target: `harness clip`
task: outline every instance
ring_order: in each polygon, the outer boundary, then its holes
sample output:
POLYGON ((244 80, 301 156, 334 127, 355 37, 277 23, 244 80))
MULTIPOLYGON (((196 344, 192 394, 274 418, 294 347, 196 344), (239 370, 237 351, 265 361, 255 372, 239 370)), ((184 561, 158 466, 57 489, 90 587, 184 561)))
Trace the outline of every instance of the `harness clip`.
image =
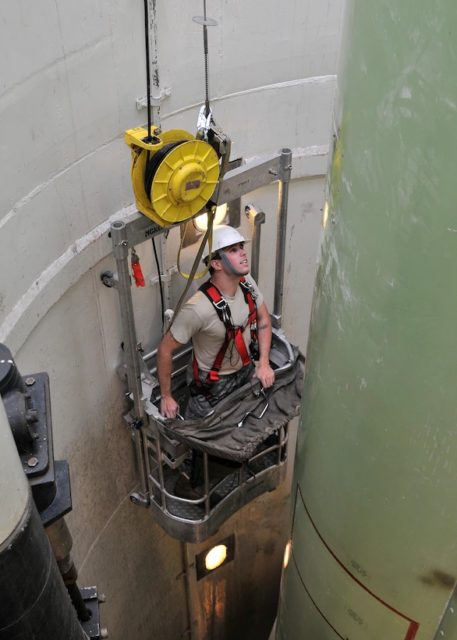
POLYGON ((213 305, 218 309, 222 311, 223 311, 227 308, 228 304, 226 300, 222 297, 219 301, 212 301, 213 305))

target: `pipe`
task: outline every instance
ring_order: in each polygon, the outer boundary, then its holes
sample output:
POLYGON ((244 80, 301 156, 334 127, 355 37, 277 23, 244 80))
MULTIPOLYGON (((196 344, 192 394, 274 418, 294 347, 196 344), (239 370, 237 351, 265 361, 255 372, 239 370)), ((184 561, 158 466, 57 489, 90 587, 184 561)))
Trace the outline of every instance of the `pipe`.
POLYGON ((91 613, 85 604, 77 584, 78 573, 70 553, 73 545, 72 536, 63 517, 58 520, 47 527, 45 530, 60 572, 78 617, 81 622, 87 622, 91 617, 91 613))
POLYGON ((285 251, 286 246, 287 216, 289 186, 292 164, 292 150, 285 148, 281 150, 279 174, 279 194, 277 224, 276 263, 276 271, 274 296, 273 317, 276 327, 280 327, 282 323, 283 291, 284 287, 285 251))
POLYGON ((21 466, 17 451, 4 408, 0 401, 0 485, 1 507, 0 534, 0 640, 15 640, 32 637, 36 640, 48 640, 52 638, 63 638, 70 640, 88 640, 78 621, 75 612, 65 588, 35 505, 32 500, 29 487, 21 466))
POLYGON ((159 98, 160 96, 160 81, 158 61, 158 31, 157 8, 157 0, 147 0, 149 7, 148 15, 149 17, 149 39, 150 61, 150 73, 152 77, 152 86, 155 92, 155 96, 157 100, 152 102, 152 120, 156 128, 161 129, 160 104, 159 98))

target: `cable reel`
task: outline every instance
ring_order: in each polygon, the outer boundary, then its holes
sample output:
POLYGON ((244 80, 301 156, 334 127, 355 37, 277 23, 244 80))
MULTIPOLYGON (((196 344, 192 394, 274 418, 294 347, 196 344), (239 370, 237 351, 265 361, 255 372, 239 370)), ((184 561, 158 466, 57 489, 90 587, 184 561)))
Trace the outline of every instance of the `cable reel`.
POLYGON ((202 210, 211 198, 217 186, 220 174, 219 157, 213 147, 206 141, 198 139, 187 131, 178 129, 161 132, 156 128, 148 136, 148 129, 141 127, 125 131, 125 142, 131 147, 132 155, 131 176, 136 205, 139 211, 161 226, 166 227, 189 219, 202 210))

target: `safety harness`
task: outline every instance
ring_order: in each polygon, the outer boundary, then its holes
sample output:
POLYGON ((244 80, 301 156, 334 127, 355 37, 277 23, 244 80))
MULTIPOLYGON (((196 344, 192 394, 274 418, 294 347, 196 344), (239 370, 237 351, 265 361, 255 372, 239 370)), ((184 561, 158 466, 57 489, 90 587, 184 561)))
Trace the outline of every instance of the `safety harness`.
POLYGON ((249 308, 248 323, 250 327, 251 343, 248 352, 243 336, 244 327, 234 325, 229 305, 217 287, 209 280, 198 289, 208 298, 213 305, 218 316, 225 326, 226 331, 223 343, 218 353, 203 385, 200 379, 197 360, 194 355, 193 365, 194 380, 197 386, 201 387, 215 383, 219 380, 219 372, 225 355, 232 341, 236 348, 241 358, 243 366, 249 365, 257 354, 258 348, 257 319, 257 308, 252 287, 246 279, 242 277, 239 284, 244 296, 245 301, 249 308))

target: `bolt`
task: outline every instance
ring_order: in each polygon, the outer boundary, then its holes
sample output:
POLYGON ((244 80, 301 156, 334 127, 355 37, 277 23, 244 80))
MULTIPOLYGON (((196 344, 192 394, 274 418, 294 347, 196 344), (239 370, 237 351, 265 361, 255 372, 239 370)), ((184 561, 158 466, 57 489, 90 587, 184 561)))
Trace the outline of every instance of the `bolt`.
POLYGON ((28 466, 32 468, 37 466, 38 462, 39 462, 37 458, 36 457, 32 457, 28 459, 27 464, 28 466))
POLYGON ((30 409, 26 411, 26 419, 28 423, 35 422, 39 421, 38 420, 38 411, 35 409, 30 409))
POLYGON ((105 639, 103 638, 108 638, 109 636, 107 628, 104 627, 100 629, 100 638, 105 639))
POLYGON ((101 604, 102 603, 106 602, 106 595, 102 593, 100 594, 98 594, 98 600, 101 604))
POLYGON ((31 377, 29 377, 25 379, 25 383, 27 386, 31 386, 35 384, 36 381, 35 378, 31 377))

